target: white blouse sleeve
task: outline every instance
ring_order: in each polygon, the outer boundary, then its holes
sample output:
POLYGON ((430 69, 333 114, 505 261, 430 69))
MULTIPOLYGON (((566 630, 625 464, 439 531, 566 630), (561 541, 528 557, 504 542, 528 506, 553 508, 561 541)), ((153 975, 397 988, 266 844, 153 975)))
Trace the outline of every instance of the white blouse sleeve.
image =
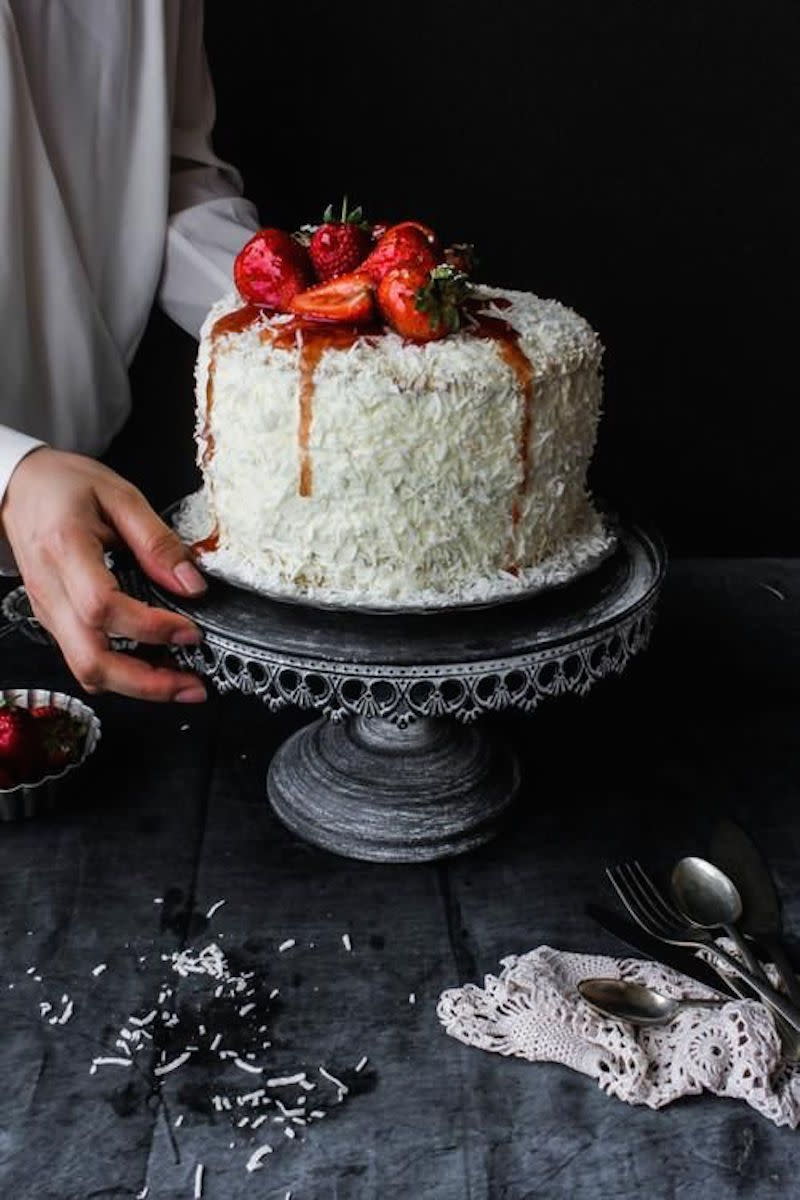
POLYGON ((232 287, 232 264, 237 253, 259 225, 256 207, 242 197, 242 181, 236 170, 218 158, 211 148, 211 133, 215 118, 215 100, 203 44, 202 0, 183 0, 175 62, 173 115, 171 141, 170 213, 159 298, 162 307, 181 327, 196 337, 210 306, 232 287))

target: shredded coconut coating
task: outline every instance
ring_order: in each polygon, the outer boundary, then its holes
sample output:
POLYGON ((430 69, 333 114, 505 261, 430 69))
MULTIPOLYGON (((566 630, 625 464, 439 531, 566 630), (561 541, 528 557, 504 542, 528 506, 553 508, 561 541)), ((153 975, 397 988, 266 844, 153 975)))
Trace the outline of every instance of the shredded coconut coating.
POLYGON ((390 331, 358 340, 350 349, 326 349, 314 373, 313 407, 308 450, 313 472, 313 494, 301 497, 298 489, 300 349, 276 348, 261 336, 265 327, 287 320, 279 316, 219 338, 215 353, 212 412, 206 413, 212 327, 219 318, 242 304, 234 294, 215 304, 204 324, 196 368, 198 461, 203 465, 209 431, 214 448, 203 468, 204 487, 186 502, 175 523, 186 541, 200 540, 218 523, 219 548, 201 555, 203 568, 255 590, 337 604, 427 607, 483 601, 566 582, 604 557, 614 545, 586 492, 586 474, 595 442, 601 399, 601 343, 585 320, 561 304, 522 292, 483 287, 477 289, 489 313, 501 318, 519 333, 519 346, 534 369, 527 464, 521 455, 526 399, 522 383, 496 343, 463 332, 436 342, 412 346, 390 331), (507 301, 507 307, 493 307, 492 297, 507 301))

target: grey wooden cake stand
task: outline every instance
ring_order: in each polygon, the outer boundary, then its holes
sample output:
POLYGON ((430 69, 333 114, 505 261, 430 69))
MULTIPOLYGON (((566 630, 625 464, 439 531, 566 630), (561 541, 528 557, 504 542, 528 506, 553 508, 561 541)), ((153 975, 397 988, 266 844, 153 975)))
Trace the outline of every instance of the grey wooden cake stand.
POLYGON ((572 584, 529 599, 487 607, 417 615, 374 615, 275 601, 214 579, 201 601, 187 602, 152 587, 156 602, 190 616, 205 631, 203 646, 175 651, 187 666, 209 677, 220 692, 236 689, 263 701, 272 711, 291 705, 320 712, 322 717, 291 735, 274 756, 267 778, 268 797, 282 821, 306 840, 347 857, 381 861, 424 861, 461 853, 490 839, 519 789, 520 773, 515 754, 474 723, 480 715, 512 707, 531 712, 543 699, 569 692, 583 694, 600 678, 623 670, 631 657, 647 644, 666 560, 659 538, 637 527, 621 528, 616 552, 591 574, 572 584))

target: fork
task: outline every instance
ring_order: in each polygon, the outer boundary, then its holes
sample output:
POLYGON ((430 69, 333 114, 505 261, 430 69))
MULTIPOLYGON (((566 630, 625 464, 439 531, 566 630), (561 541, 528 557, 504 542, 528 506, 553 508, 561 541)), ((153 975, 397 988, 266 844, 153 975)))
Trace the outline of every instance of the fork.
POLYGON ((751 973, 734 957, 718 945, 710 934, 700 927, 688 923, 668 903, 638 862, 607 868, 606 873, 619 898, 632 917, 646 932, 664 942, 693 949, 710 949, 715 956, 744 981, 770 1007, 776 1011, 795 1031, 800 1032, 800 1013, 790 1001, 769 984, 751 973))

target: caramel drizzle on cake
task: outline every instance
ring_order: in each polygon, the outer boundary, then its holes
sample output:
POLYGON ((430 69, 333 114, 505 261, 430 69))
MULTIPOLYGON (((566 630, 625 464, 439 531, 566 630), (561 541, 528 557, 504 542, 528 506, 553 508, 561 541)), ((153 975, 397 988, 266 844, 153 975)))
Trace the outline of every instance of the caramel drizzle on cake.
POLYGON ((278 326, 265 328, 261 336, 277 348, 290 349, 299 344, 300 354, 299 370, 300 376, 298 399, 298 449, 299 453, 298 494, 307 499, 313 495, 313 467, 311 455, 311 436, 314 418, 315 372, 326 350, 347 350, 371 331, 362 327, 335 324, 326 324, 297 316, 278 326))
POLYGON ((479 310, 491 303, 498 308, 509 308, 509 300, 500 297, 472 301, 469 307, 472 324, 466 328, 473 336, 493 341, 502 357, 515 374, 523 395, 522 417, 518 441, 518 452, 521 465, 521 483, 512 504, 511 517, 511 533, 512 545, 506 570, 517 576, 520 568, 514 557, 514 544, 516 531, 522 516, 522 504, 528 490, 530 479, 530 453, 533 418, 534 388, 534 374, 532 364, 520 346, 520 334, 509 322, 479 310))

